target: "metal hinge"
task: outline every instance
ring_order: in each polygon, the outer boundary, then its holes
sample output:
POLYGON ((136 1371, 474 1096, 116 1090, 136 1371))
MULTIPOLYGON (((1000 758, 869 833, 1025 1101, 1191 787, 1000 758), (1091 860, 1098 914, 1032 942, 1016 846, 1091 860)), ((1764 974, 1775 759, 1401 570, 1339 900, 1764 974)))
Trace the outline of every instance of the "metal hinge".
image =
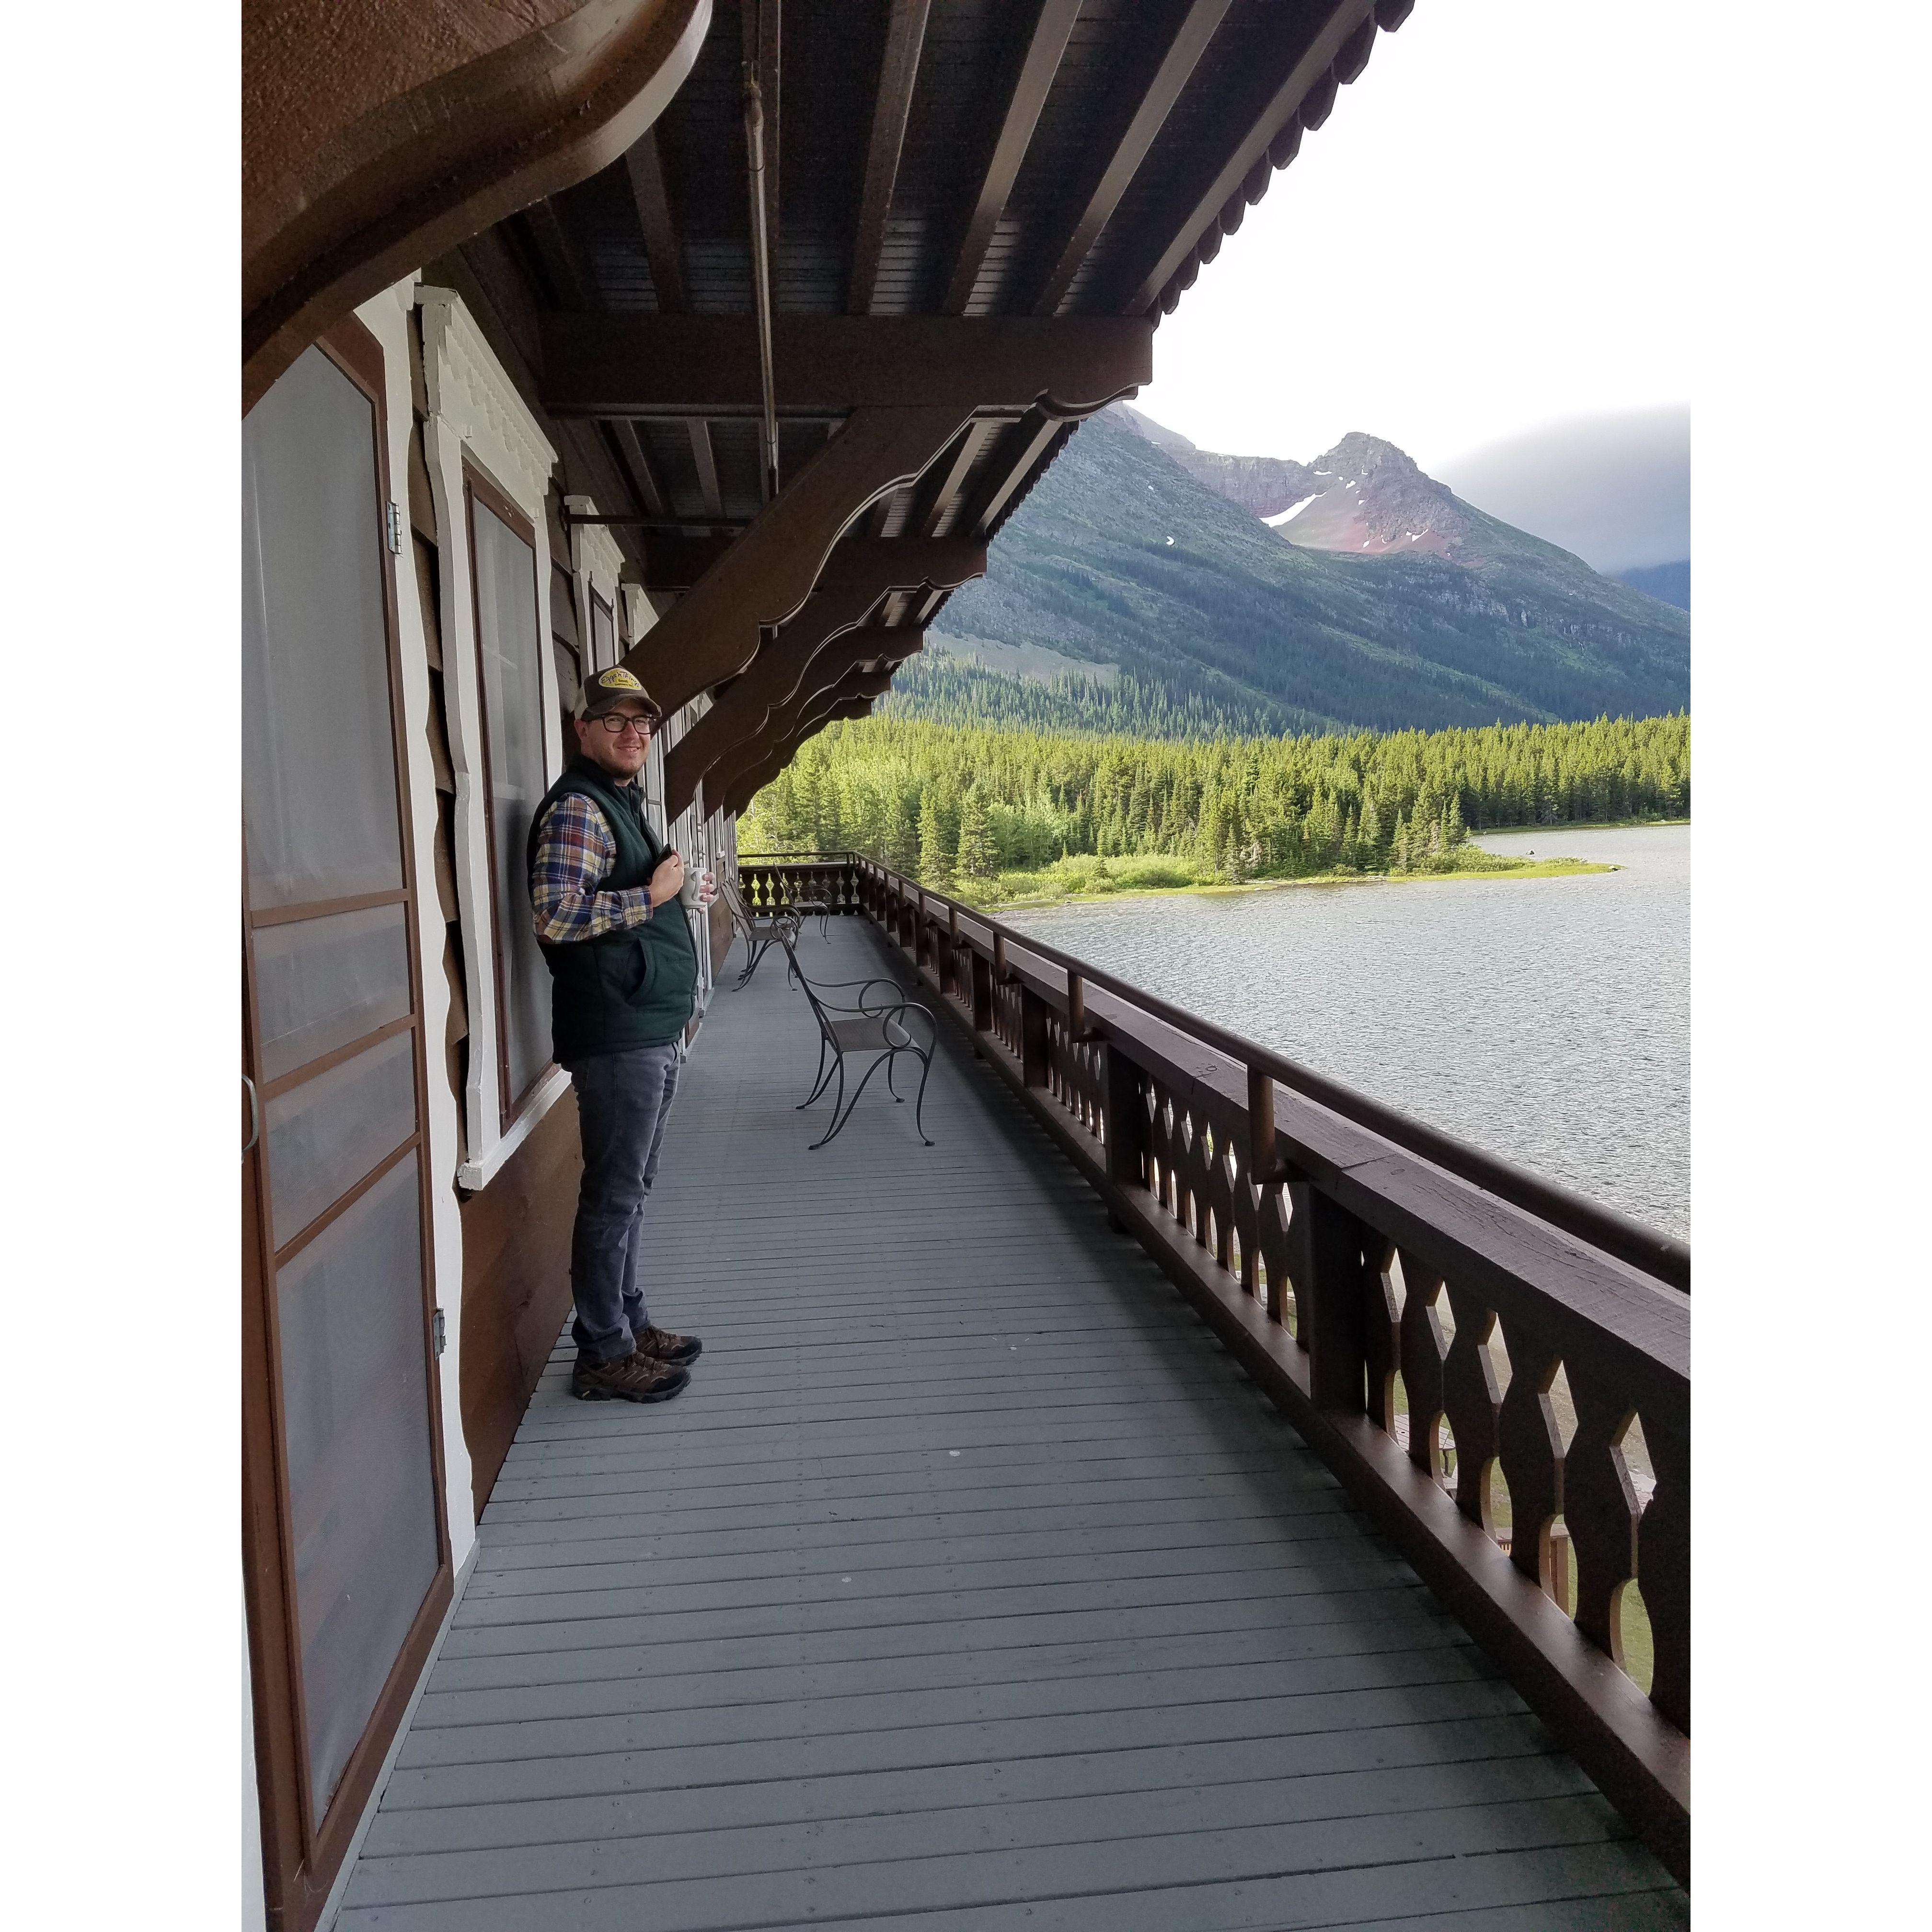
POLYGON ((440 1306, 433 1311, 432 1327, 434 1355, 439 1358, 445 1353, 446 1345, 446 1328, 445 1312, 440 1306))
POLYGON ((403 548, 402 541, 403 524, 400 506, 392 499, 387 505, 386 519, 386 536, 389 550, 393 554, 400 555, 403 548))

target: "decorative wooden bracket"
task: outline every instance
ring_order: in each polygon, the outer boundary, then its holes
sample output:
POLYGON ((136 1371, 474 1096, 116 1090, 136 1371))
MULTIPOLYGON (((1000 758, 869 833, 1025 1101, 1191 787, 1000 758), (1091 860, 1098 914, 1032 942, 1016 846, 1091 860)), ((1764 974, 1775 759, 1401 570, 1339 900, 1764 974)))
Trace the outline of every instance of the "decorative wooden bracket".
POLYGON ((752 664, 766 628, 784 625, 803 607, 834 544, 856 519, 878 499, 916 478, 959 432, 972 412, 955 405, 860 410, 760 513, 726 555, 632 650, 623 662, 668 713, 752 664))
MULTIPOLYGON (((896 656, 874 670, 862 666, 851 669, 830 688, 795 700, 780 713, 760 742, 760 748, 721 789, 722 809, 735 814, 746 809, 758 791, 786 767, 802 743, 838 718, 863 716, 890 688, 892 676, 904 658, 896 656)), ((893 640, 896 652, 910 644, 907 656, 922 647, 922 632, 900 631, 884 634, 893 640)))
MULTIPOLYGON (((848 632, 818 655, 790 698, 773 710, 758 732, 721 755, 705 780, 715 792, 742 772, 764 764, 774 748, 784 742, 798 722, 810 718, 841 692, 854 676, 882 671, 887 680, 898 666, 922 647, 923 632, 902 629, 884 630, 862 627, 848 632)), ((870 695, 884 695, 882 687, 870 695)))
MULTIPOLYGON (((859 628, 886 596, 924 589, 952 589, 985 572, 984 543, 964 538, 901 538, 850 542, 836 548, 803 610, 761 648, 751 664, 667 755, 665 766, 666 810, 673 817, 688 805, 699 784, 716 766, 731 764, 730 753, 758 741, 772 714, 798 694, 810 676, 820 690, 844 674, 851 661, 839 662, 831 679, 817 676, 826 650, 836 640, 859 628)), ((877 643, 861 657, 880 656, 877 643)))

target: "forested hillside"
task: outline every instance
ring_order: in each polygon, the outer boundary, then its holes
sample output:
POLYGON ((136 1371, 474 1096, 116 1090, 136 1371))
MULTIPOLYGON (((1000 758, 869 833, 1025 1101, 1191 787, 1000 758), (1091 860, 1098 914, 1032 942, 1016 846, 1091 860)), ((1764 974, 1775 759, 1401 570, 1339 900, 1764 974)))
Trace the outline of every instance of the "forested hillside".
MULTIPOLYGON (((935 626, 953 638, 1046 647, 1090 663, 1116 665, 1138 692, 1130 700, 1186 725, 1193 704, 1244 729, 1304 733, 1660 714, 1688 704, 1688 619, 1594 572, 1570 554, 1460 506, 1484 538, 1475 562, 1417 551, 1363 556, 1299 548, 1197 479, 1124 422, 1104 415, 1082 426, 994 542, 987 576, 955 595, 935 626)), ((901 706, 919 699, 916 673, 901 706)))
POLYGON ((834 726, 802 746, 793 764, 758 796, 740 828, 741 851, 856 848, 931 882, 986 880, 1072 856, 1172 856, 1221 878, 1432 869, 1450 864, 1467 831, 1504 825, 1556 825, 1580 820, 1688 816, 1690 808, 1690 720, 1682 714, 1636 720, 1318 736, 1178 740, 1044 734, 876 718, 834 726))

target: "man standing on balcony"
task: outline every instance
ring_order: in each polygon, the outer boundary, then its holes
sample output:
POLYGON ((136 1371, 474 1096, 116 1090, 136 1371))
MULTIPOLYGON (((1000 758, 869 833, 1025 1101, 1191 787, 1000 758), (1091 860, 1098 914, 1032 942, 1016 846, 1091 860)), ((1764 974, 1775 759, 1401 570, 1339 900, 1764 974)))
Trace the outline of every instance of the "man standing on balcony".
POLYGON ((658 714, 637 678, 615 668, 589 681, 574 728, 579 752, 535 811, 527 852, 536 933, 553 978, 554 1058, 569 1071, 578 1097, 584 1167, 570 1262, 578 1352, 572 1393, 583 1400, 663 1401, 685 1387, 700 1342, 650 1324, 640 1279, 645 1246, 644 1216, 685 1053, 685 1030, 694 1010, 699 968, 682 903, 684 862, 647 823, 639 779, 658 714))

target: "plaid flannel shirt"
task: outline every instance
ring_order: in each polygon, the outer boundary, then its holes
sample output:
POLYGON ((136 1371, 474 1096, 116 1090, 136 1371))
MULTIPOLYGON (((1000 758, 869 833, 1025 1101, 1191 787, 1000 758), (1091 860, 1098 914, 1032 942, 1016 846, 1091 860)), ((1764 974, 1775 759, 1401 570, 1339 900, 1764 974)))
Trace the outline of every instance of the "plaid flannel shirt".
POLYGON ((616 860, 616 844, 602 813, 589 799, 568 794, 554 803, 542 824, 531 881, 535 931, 540 941, 553 944, 586 940, 614 931, 640 927, 650 919, 652 910, 647 886, 618 891, 598 890, 598 882, 610 874, 616 860))

